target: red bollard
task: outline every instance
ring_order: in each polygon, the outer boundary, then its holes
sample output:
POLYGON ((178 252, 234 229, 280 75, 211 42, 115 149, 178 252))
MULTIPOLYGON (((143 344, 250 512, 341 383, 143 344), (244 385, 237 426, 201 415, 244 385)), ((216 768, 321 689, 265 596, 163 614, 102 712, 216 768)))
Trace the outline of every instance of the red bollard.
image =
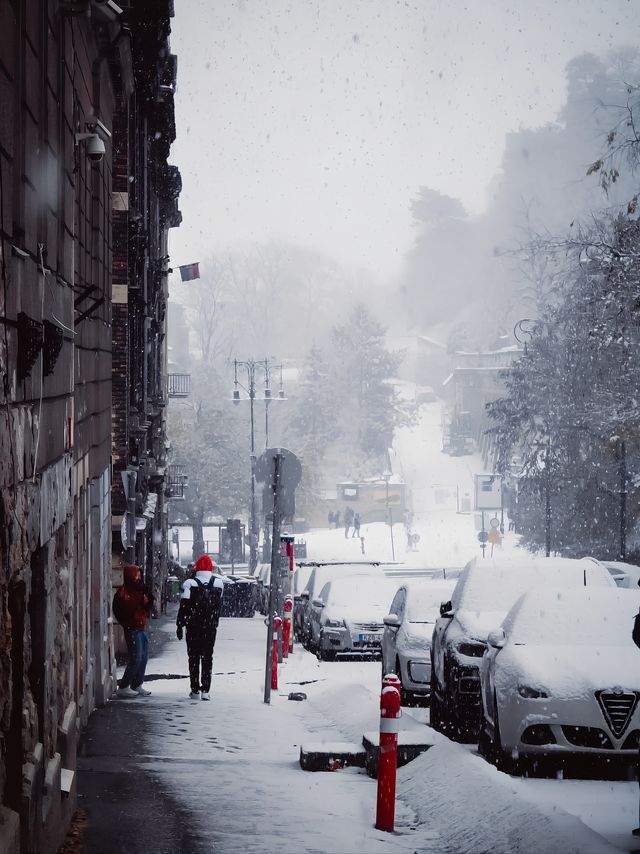
POLYGON ((398 676, 394 673, 389 673, 384 675, 382 681, 382 688, 390 686, 395 687, 400 694, 401 686, 401 682, 398 676))
POLYGON ((398 688, 390 684, 382 687, 380 706, 380 725, 377 785, 377 807, 375 828, 391 833, 394 829, 398 731, 401 713, 400 704, 400 694, 398 688))
POLYGON ((284 618, 282 638, 282 644, 283 658, 287 658, 291 647, 292 618, 293 614, 293 597, 287 594, 284 601, 284 618))
POLYGON ((272 657, 271 689, 276 691, 278 688, 278 632, 282 624, 282 619, 276 614, 273 621, 272 657))

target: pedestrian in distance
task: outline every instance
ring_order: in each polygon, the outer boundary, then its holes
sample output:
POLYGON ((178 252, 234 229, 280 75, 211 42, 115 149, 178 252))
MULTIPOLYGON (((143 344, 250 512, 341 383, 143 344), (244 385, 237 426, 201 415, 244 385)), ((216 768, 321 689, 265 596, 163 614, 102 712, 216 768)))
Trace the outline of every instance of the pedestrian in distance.
POLYGON ((354 512, 351 507, 347 507, 344 512, 344 533, 346 539, 349 533, 349 530, 353 522, 354 516, 354 512))
POLYGON ((353 531, 352 538, 361 536, 360 535, 361 518, 360 513, 356 512, 353 518, 353 531))
POLYGON ((334 514, 334 517, 335 529, 338 529, 340 526, 340 511, 336 511, 334 514))
POLYGON ((328 523, 328 527, 331 528, 334 522, 334 515, 333 511, 329 511, 327 518, 328 523))
POLYGON ((153 603, 153 596, 143 582, 141 568, 136 565, 123 565, 123 585, 116 590, 112 605, 112 611, 116 620, 123 627, 128 653, 128 663, 119 684, 118 697, 150 696, 151 692, 145 689, 143 685, 148 656, 148 639, 145 629, 153 603))
POLYGON ((176 633, 178 640, 182 640, 185 626, 191 691, 189 695, 190 699, 209 701, 212 670, 212 660, 220 614, 224 586, 221 578, 213 573, 214 566, 210 557, 205 554, 198 558, 194 567, 194 575, 184 582, 176 624, 176 633))

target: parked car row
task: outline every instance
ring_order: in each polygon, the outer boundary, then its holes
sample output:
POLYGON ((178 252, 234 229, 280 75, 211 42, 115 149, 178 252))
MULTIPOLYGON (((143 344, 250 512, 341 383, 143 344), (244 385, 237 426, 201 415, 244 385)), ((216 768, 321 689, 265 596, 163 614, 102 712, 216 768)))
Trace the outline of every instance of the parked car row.
POLYGON ((604 566, 597 561, 587 558, 581 560, 523 557, 503 561, 474 560, 469 563, 458 580, 449 601, 442 604, 434 629, 432 644, 431 719, 432 726, 455 737, 474 738, 479 732, 481 716, 480 662, 487 648, 488 632, 499 626, 514 602, 524 593, 533 588, 586 586, 615 587, 615 583, 604 566))
POLYGON ((618 588, 608 568, 595 559, 524 558, 498 562, 473 561, 465 568, 448 601, 443 602, 433 632, 431 658, 431 726, 455 738, 469 740, 478 737, 480 751, 499 765, 510 765, 514 758, 545 755, 588 754, 632 759, 640 738, 640 669, 631 635, 633 620, 640 605, 640 590, 618 588))

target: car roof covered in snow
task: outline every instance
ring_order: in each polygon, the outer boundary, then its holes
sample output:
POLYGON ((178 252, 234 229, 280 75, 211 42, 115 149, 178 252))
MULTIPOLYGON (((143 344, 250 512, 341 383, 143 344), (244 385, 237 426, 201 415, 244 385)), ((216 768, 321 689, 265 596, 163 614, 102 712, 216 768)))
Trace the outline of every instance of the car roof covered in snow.
POLYGON ((628 590, 616 588, 608 589, 578 587, 573 589, 551 588, 532 590, 521 596, 512 607, 502 623, 503 629, 512 642, 518 644, 543 644, 633 646, 632 635, 633 621, 640 607, 640 591, 628 590))
POLYGON ((613 578, 601 563, 591 558, 574 559, 520 555, 516 558, 503 558, 485 561, 473 559, 462 572, 451 597, 454 608, 462 608, 477 611, 507 611, 516 599, 528 590, 539 587, 616 587, 613 578))

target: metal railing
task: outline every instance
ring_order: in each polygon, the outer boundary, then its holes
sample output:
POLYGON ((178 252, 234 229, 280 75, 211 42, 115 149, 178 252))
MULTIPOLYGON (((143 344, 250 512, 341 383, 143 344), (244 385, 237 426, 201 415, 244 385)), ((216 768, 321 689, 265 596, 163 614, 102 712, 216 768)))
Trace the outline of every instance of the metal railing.
POLYGON ((168 499, 184 499, 185 495, 185 490, 188 480, 184 465, 172 464, 167 467, 165 486, 165 494, 168 499))
POLYGON ((189 396, 191 391, 191 374, 167 374, 167 393, 169 398, 180 398, 189 396))

